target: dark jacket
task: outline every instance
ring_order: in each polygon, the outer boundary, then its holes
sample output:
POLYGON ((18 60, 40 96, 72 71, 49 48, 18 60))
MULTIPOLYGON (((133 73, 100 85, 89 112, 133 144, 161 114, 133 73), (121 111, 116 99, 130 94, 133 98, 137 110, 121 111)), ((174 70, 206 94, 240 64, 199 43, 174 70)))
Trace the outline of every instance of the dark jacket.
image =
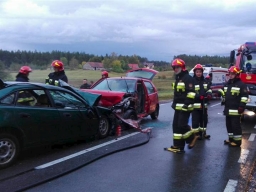
POLYGON ((224 96, 223 96, 225 99, 224 105, 225 105, 224 111, 224 115, 240 115, 238 112, 238 108, 240 107, 244 109, 248 100, 248 90, 247 85, 242 82, 240 78, 236 78, 234 79, 229 79, 229 81, 225 84, 223 89, 224 91, 224 96))
POLYGON ((194 109, 200 110, 203 109, 203 103, 205 107, 207 107, 207 103, 208 101, 207 96, 210 95, 211 97, 212 90, 211 92, 210 85, 210 81, 209 81, 202 76, 203 77, 199 78, 194 75, 193 78, 194 78, 195 86, 195 90, 196 94, 194 104, 194 109))
POLYGON ((89 89, 91 85, 87 83, 83 84, 80 86, 80 89, 89 89))
POLYGON ((16 80, 14 81, 25 82, 29 82, 29 78, 25 75, 21 73, 18 73, 16 76, 16 80))
POLYGON ((174 92, 174 96, 172 106, 173 109, 178 110, 182 110, 184 109, 180 109, 183 104, 187 105, 189 107, 188 109, 189 111, 193 110, 192 104, 194 103, 195 95, 194 78, 189 75, 187 70, 183 71, 175 76, 175 82, 173 85, 174 92))
POLYGON ((48 79, 46 79, 46 83, 49 84, 54 85, 58 85, 58 83, 59 79, 65 81, 67 83, 68 83, 68 79, 66 75, 64 69, 63 71, 55 72, 53 72, 48 75, 48 79))

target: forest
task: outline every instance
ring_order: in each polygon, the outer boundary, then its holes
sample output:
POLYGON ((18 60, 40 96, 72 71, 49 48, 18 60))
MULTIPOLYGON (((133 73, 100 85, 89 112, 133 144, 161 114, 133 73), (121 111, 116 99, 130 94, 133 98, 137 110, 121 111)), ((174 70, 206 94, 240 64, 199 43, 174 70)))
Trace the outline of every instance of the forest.
MULTIPOLYGON (((8 75, 8 71, 18 71, 21 66, 26 65, 30 66, 33 69, 39 69, 43 70, 49 68, 52 61, 57 59, 62 61, 65 65, 65 69, 69 70, 82 69, 82 66, 87 62, 102 62, 104 67, 115 72, 123 72, 129 69, 128 64, 139 64, 140 67, 143 67, 145 63, 154 63, 154 69, 161 71, 165 71, 171 69, 170 65, 171 61, 159 61, 149 60, 145 57, 141 57, 137 55, 119 55, 113 52, 114 53, 103 55, 98 55, 90 54, 83 52, 73 52, 53 51, 49 52, 27 51, 19 51, 21 50, 13 51, 9 51, 0 49, 0 78, 5 80, 8 75)), ((177 58, 181 58, 186 62, 186 66, 190 69, 197 63, 204 64, 211 64, 214 66, 218 66, 227 67, 229 64, 229 57, 221 56, 212 56, 204 55, 206 56, 191 55, 181 54, 179 55, 173 56, 173 59, 177 58)))

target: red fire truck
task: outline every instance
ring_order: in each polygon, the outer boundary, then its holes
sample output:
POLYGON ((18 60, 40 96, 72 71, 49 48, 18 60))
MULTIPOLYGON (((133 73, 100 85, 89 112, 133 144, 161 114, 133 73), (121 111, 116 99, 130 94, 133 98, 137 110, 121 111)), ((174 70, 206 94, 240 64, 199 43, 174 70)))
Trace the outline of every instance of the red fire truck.
POLYGON ((232 50, 230 53, 230 66, 234 65, 238 67, 242 70, 240 77, 243 82, 247 84, 249 93, 249 98, 248 102, 246 106, 246 109, 251 111, 251 113, 255 114, 256 110, 256 42, 246 42, 246 43, 242 45, 236 50, 232 50))

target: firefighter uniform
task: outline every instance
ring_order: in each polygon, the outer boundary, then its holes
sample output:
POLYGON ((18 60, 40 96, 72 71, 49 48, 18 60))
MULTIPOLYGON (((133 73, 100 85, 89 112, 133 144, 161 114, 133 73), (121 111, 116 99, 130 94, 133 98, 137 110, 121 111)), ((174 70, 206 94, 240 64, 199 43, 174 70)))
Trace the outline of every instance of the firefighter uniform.
MULTIPOLYGON (((178 74, 176 74, 176 80, 174 84, 173 83, 174 92, 174 96, 173 100, 172 107, 175 110, 173 120, 173 142, 174 146, 171 146, 170 151, 175 152, 176 148, 177 149, 177 153, 182 152, 180 153, 184 152, 185 143, 189 143, 189 148, 192 148, 194 144, 191 145, 192 142, 196 142, 194 140, 194 134, 191 128, 188 124, 189 117, 191 112, 193 109, 193 105, 195 97, 194 82, 193 78, 189 75, 187 70, 185 70, 185 62, 181 60, 184 64, 183 70, 178 74)), ((178 62, 179 64, 180 59, 176 59, 176 63, 178 62)), ((172 66, 175 66, 175 59, 173 63, 172 66)))
MULTIPOLYGON (((197 77, 195 74, 193 77, 195 81, 195 90, 196 94, 195 98, 194 109, 192 113, 192 127, 193 131, 199 135, 199 139, 206 138, 210 138, 210 135, 206 135, 206 131, 208 120, 207 105, 208 101, 212 96, 212 91, 210 88, 210 82, 203 77, 205 76, 197 77)), ((197 64, 194 69, 194 73, 196 69, 201 69, 203 75, 203 69, 202 65, 198 64, 197 64)))
POLYGON ((68 79, 65 73, 64 69, 64 65, 61 61, 57 60, 56 60, 54 61, 53 61, 51 65, 54 69, 54 72, 53 72, 49 74, 47 79, 45 81, 46 85, 47 84, 58 86, 59 84, 59 80, 63 80, 64 82, 68 83, 68 79))
MULTIPOLYGON (((246 104, 248 100, 248 90, 246 85, 242 82, 238 76, 237 77, 233 79, 229 79, 229 81, 225 84, 224 88, 219 90, 221 94, 222 98, 222 102, 221 104, 225 106, 224 110, 224 114, 226 117, 226 126, 228 134, 229 140, 225 140, 224 142, 225 144, 229 144, 231 146, 235 146, 239 147, 241 145, 242 139, 242 132, 240 118, 245 108, 246 104)), ((235 71, 233 72, 239 71, 237 74, 240 74, 240 69, 234 66, 229 69, 230 72, 235 71)))

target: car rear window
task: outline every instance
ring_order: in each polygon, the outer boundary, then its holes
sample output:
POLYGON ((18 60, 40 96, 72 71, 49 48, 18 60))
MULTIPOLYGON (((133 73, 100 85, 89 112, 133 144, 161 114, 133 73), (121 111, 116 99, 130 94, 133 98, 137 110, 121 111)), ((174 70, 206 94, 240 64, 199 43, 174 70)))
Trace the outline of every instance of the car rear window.
POLYGON ((95 90, 100 90, 115 91, 128 92, 128 93, 132 92, 136 92, 135 91, 136 80, 130 79, 105 79, 93 88, 95 90))

